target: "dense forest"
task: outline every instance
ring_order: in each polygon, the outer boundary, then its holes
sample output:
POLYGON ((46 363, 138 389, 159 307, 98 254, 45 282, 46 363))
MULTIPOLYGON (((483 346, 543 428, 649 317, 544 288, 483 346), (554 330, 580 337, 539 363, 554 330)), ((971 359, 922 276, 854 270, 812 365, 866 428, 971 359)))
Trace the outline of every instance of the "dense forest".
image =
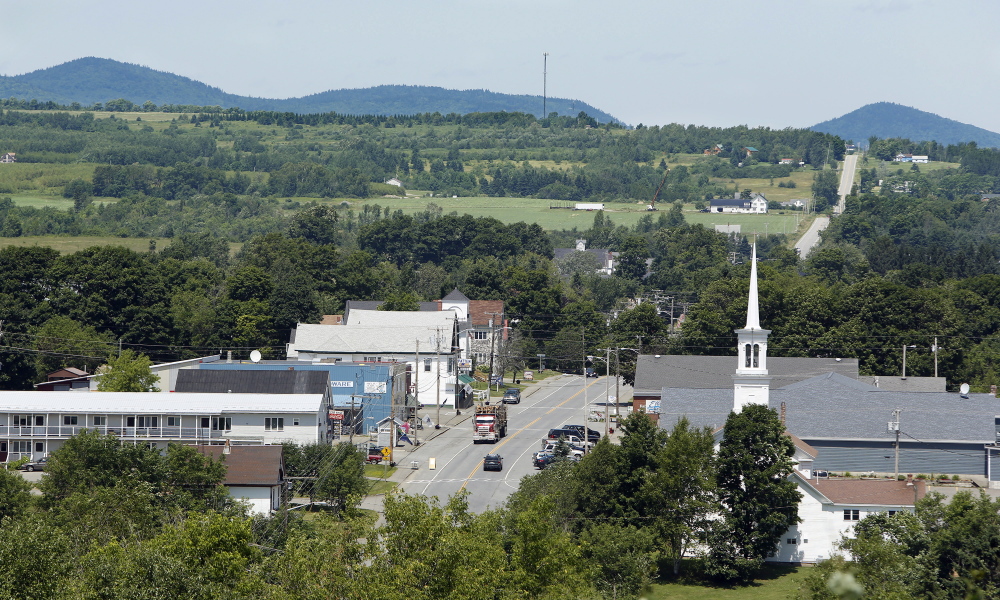
MULTIPOLYGON (((503 300, 517 329, 510 356, 527 358, 544 351, 558 368, 575 369, 578 357, 612 343, 660 353, 729 354, 744 301, 749 240, 690 224, 684 213, 741 188, 741 180, 812 178, 815 210, 836 200, 836 166, 845 154, 843 139, 811 131, 669 125, 631 129, 596 122, 586 115, 540 119, 520 113, 426 114, 393 117, 208 110, 186 113, 120 113, 106 106, 100 111, 0 110, 0 148, 16 153, 17 165, 0 165, 0 237, 52 235, 150 239, 148 252, 104 245, 65 255, 41 247, 7 247, 0 251, 4 357, 0 386, 25 389, 61 362, 93 369, 118 343, 162 361, 230 350, 241 357, 254 348, 279 357, 293 325, 342 311, 345 300, 391 299, 397 307, 439 298, 457 286, 470 298, 503 300), (391 205, 407 189, 430 190, 437 196, 598 200, 611 203, 647 201, 660 188, 661 209, 623 226, 612 213, 597 212, 588 227, 544 232, 537 224, 445 213, 430 197, 424 211, 406 214, 391 205), (581 240, 619 253, 619 267, 612 276, 598 276, 589 255, 578 253, 556 261, 552 250, 581 240), (18 201, 32 195, 64 198, 69 210, 18 201), (169 238, 171 244, 157 247, 154 238, 169 238), (379 198, 354 207, 354 199, 379 198), (398 177, 403 187, 383 182, 398 177)), ((996 382, 998 257, 1000 253, 995 201, 981 202, 982 194, 1000 191, 1000 153, 970 144, 945 145, 878 139, 860 162, 858 185, 817 251, 801 261, 782 234, 756 237, 762 271, 761 301, 777 352, 786 355, 859 357, 865 374, 897 373, 902 344, 943 345, 939 367, 952 386, 966 381, 981 389, 996 382), (884 161, 898 151, 925 152, 934 160, 958 162, 957 168, 933 169, 884 161)), ((930 353, 912 352, 912 373, 932 374, 930 353)))

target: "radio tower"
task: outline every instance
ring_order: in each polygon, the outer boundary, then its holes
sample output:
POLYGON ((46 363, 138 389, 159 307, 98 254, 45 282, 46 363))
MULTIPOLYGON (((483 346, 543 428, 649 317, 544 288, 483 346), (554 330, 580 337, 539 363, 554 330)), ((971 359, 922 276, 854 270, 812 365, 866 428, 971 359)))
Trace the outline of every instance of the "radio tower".
POLYGON ((546 51, 543 55, 543 112, 542 117, 543 119, 547 118, 547 57, 550 55, 546 51))

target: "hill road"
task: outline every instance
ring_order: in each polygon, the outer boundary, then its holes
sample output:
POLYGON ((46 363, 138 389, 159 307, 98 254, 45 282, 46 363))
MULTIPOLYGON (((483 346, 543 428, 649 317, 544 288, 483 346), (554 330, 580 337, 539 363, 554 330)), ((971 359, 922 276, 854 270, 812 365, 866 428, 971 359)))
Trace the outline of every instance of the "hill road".
MULTIPOLYGON (((854 154, 845 156, 838 192, 838 204, 834 208, 833 215, 836 216, 844 213, 846 196, 850 194, 854 181, 858 155, 854 154)), ((830 224, 830 217, 817 217, 812 224, 795 245, 795 249, 803 259, 807 257, 809 253, 820 241, 820 232, 830 224)))

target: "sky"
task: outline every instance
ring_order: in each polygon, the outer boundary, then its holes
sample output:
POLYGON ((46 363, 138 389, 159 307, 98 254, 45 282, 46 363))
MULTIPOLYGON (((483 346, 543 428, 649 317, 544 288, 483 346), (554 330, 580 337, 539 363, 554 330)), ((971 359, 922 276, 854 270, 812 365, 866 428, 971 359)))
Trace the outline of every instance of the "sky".
POLYGON ((547 95, 584 101, 632 125, 677 123, 716 126, 808 127, 874 102, 889 100, 1000 133, 1000 112, 994 108, 1000 93, 1000 44, 996 43, 1000 1, 897 0, 611 1, 577 0, 337 0, 120 2, 0 0, 0 75, 17 75, 87 56, 109 58, 186 76, 234 94, 274 98, 296 97, 328 90, 398 84, 542 95, 543 53, 547 53, 547 95))

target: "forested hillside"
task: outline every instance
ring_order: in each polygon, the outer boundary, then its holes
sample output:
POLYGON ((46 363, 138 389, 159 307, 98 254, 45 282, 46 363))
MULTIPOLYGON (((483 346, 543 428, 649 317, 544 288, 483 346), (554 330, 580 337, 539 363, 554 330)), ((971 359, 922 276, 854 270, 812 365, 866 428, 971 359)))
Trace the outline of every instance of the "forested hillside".
POLYGON ((235 95, 183 76, 107 59, 87 57, 21 75, 0 76, 0 98, 17 98, 24 101, 90 107, 121 99, 138 105, 199 106, 289 112, 304 114, 330 112, 349 114, 407 115, 438 112, 443 114, 499 111, 527 113, 542 117, 542 107, 561 116, 572 116, 583 110, 604 124, 616 121, 613 116, 579 100, 549 97, 544 103, 541 96, 497 93, 487 90, 452 90, 429 86, 384 85, 365 89, 333 89, 299 98, 273 99, 235 95))
POLYGON ((837 135, 846 140, 851 140, 859 144, 865 144, 871 137, 886 138, 906 138, 919 141, 934 141, 943 145, 973 142, 983 147, 1000 147, 1000 133, 994 132, 913 108, 889 102, 880 102, 867 105, 840 117, 814 125, 811 129, 837 135))
MULTIPOLYGON (((124 112, 125 104, 96 111, 6 110, 0 113, 0 152, 15 152, 17 163, 0 164, 0 236, 16 241, 47 235, 142 239, 143 253, 106 245, 64 255, 45 248, 8 247, 0 251, 0 317, 3 321, 2 387, 27 388, 58 363, 94 368, 119 343, 163 361, 229 350, 242 357, 255 348, 280 357, 293 324, 341 312, 347 299, 389 299, 396 307, 439 298, 457 286, 471 298, 504 300, 517 331, 508 355, 512 367, 544 351, 557 368, 576 368, 578 356, 615 344, 658 353, 730 354, 745 301, 749 236, 727 236, 691 222, 708 199, 761 189, 795 188, 798 181, 819 211, 836 198, 836 165, 844 156, 843 139, 812 131, 668 125, 630 129, 580 116, 543 119, 520 113, 427 114, 390 117, 206 109, 188 113, 124 112), (446 212, 434 201, 442 196, 465 198, 470 207, 486 198, 523 202, 600 201, 608 205, 581 225, 546 231, 526 215, 521 223, 446 212), (599 277, 585 253, 554 260, 553 247, 572 247, 576 239, 620 253, 616 274, 599 277), (662 182, 659 210, 625 222, 615 211, 644 207, 662 182), (414 189, 427 199, 422 210, 405 214, 393 204, 414 189), (403 187, 383 183, 396 176, 403 187)), ((784 235, 757 235, 762 258, 761 305, 780 355, 858 356, 865 374, 897 373, 903 343, 927 347, 938 336, 940 369, 952 385, 967 381, 981 388, 996 382, 1000 253, 994 202, 981 202, 982 193, 1000 193, 1000 153, 973 146, 878 139, 859 164, 859 184, 817 251, 801 262, 784 235), (925 152, 938 164, 905 166, 884 161, 898 151, 925 152)), ((912 352, 908 358, 913 374, 932 373, 930 353, 912 352)))

